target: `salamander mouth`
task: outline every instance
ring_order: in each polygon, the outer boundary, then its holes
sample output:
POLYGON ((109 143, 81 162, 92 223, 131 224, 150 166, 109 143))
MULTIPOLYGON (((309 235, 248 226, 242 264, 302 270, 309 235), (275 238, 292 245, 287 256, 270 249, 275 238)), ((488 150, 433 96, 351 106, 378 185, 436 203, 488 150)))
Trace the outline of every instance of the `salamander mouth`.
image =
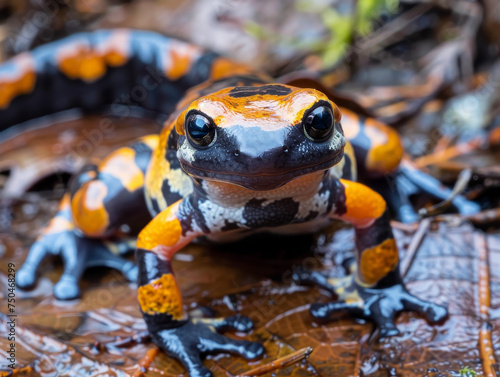
POLYGON ((302 167, 284 172, 276 173, 263 173, 247 174, 235 172, 218 172, 205 170, 194 167, 182 161, 180 162, 182 170, 198 179, 217 181, 238 185, 252 190, 261 191, 265 191, 275 189, 282 186, 296 178, 315 172, 323 170, 327 170, 340 162, 344 154, 342 148, 332 158, 314 165, 302 167))

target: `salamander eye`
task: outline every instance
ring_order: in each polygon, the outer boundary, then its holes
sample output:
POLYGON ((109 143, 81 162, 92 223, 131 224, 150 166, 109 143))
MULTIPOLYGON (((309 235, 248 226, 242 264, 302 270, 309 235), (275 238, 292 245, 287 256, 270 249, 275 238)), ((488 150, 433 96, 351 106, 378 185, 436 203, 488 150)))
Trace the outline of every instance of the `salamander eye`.
POLYGON ((186 120, 186 128, 189 139, 195 146, 202 147, 206 147, 210 145, 214 139, 215 135, 215 127, 212 121, 206 117, 200 114, 196 113, 188 116, 186 120))
POLYGON ((322 141, 327 138, 330 134, 333 128, 334 124, 334 119, 332 111, 328 106, 319 106, 310 111, 304 120, 303 125, 306 136, 314 141, 322 141))

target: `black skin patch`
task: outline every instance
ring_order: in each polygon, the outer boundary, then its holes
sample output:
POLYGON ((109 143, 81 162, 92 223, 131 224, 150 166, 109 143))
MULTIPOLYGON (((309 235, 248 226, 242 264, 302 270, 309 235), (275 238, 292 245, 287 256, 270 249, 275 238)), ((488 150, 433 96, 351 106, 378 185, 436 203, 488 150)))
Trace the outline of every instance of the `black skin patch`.
POLYGON ((390 217, 387 209, 382 216, 375 220, 373 224, 365 228, 356 228, 356 245, 359 250, 364 250, 379 245, 384 241, 388 239, 393 239, 392 229, 386 225, 390 223, 390 217))
POLYGON ((70 181, 68 190, 70 194, 71 200, 75 194, 85 183, 95 179, 98 173, 98 169, 97 165, 93 164, 87 164, 82 168, 78 174, 72 177, 70 181))
MULTIPOLYGON (((167 147, 165 151, 164 157, 170 164, 170 168, 172 169, 176 169, 180 168, 180 164, 178 159, 177 156, 177 146, 179 139, 179 135, 174 131, 176 130, 172 130, 168 137, 167 142, 167 147)), ((185 139, 184 135, 183 137, 182 136, 183 140, 185 139)))
POLYGON ((193 65, 190 70, 186 75, 182 76, 178 79, 179 83, 186 88, 194 87, 193 83, 198 84, 206 80, 210 77, 212 66, 218 57, 216 53, 211 52, 207 52, 199 58, 193 65))
POLYGON ((278 200, 264 206, 262 204, 266 199, 252 199, 246 204, 243 213, 243 217, 246 221, 246 225, 251 228, 271 227, 283 225, 291 223, 294 219, 299 209, 299 203, 290 198, 287 198, 278 200))
POLYGON ((327 213, 330 213, 335 204, 335 214, 340 216, 346 213, 347 210, 346 205, 346 200, 345 189, 338 179, 331 179, 328 184, 324 184, 318 193, 320 195, 329 190, 328 200, 328 204, 327 213))
POLYGON ((291 93, 293 89, 280 85, 263 85, 265 86, 251 87, 245 87, 247 86, 233 88, 229 93, 230 97, 237 98, 252 97, 250 96, 261 95, 286 96, 291 93))
POLYGON ((176 131, 175 129, 172 129, 169 134, 167 140, 167 153, 170 149, 170 151, 177 151, 178 142, 179 136, 176 131))
POLYGON ((207 225, 205 218, 199 208, 199 203, 205 201, 205 199, 197 198, 196 195, 192 195, 182 201, 178 211, 178 217, 180 221, 182 229, 182 235, 185 236, 188 231, 193 231, 192 223, 194 222, 201 229, 203 233, 208 234, 211 232, 207 225))
POLYGON ((134 144, 130 147, 138 154, 140 154, 144 153, 150 155, 151 155, 152 151, 151 147, 143 142, 138 142, 134 144))
POLYGON ((318 217, 319 213, 320 212, 314 211, 310 211, 308 215, 304 220, 305 222, 310 221, 318 217))
POLYGON ((161 259, 154 253, 150 251, 144 249, 138 248, 135 253, 136 259, 138 265, 139 271, 139 279, 138 284, 142 286, 150 284, 152 280, 153 281, 159 278, 163 275, 173 273, 169 262, 165 260, 161 259))
POLYGON ((212 82, 208 86, 203 88, 204 89, 199 90, 197 94, 198 98, 218 91, 224 89, 231 87, 237 87, 258 85, 266 83, 263 79, 254 75, 236 75, 228 77, 216 80, 212 82))
POLYGON ((159 214, 162 210, 157 200, 153 198, 150 198, 150 205, 151 203, 150 214, 153 218, 154 217, 159 214))
POLYGON ((131 147, 136 153, 136 157, 135 155, 134 161, 138 168, 145 174, 147 170, 150 160, 151 160, 152 150, 147 144, 141 142, 132 145, 131 147))
POLYGON ((229 222, 228 220, 225 220, 225 224, 221 229, 221 231, 225 232, 226 231, 237 230, 242 228, 237 224, 233 222, 229 222))
POLYGON ((109 217, 108 231, 112 231, 118 229, 121 225, 126 224, 130 227, 132 234, 136 234, 146 226, 151 219, 151 217, 145 201, 144 192, 142 188, 131 192, 124 188, 120 180, 106 173, 99 173, 97 179, 103 182, 108 188, 108 192, 103 202, 104 206, 109 217))
POLYGON ((349 141, 353 147, 355 153, 358 172, 358 176, 363 176, 367 174, 365 166, 366 161, 368 152, 371 148, 372 142, 369 138, 364 131, 366 118, 360 116, 358 122, 359 120, 360 131, 354 139, 350 139, 349 141))
POLYGON ((346 154, 345 153, 344 158, 345 163, 342 170, 342 178, 345 179, 350 180, 354 180, 355 178, 352 174, 352 161, 350 157, 346 154))
POLYGON ((168 204, 169 205, 174 203, 183 198, 178 192, 175 192, 171 191, 171 186, 169 185, 169 181, 170 180, 166 179, 162 181, 162 195, 165 200, 168 204))

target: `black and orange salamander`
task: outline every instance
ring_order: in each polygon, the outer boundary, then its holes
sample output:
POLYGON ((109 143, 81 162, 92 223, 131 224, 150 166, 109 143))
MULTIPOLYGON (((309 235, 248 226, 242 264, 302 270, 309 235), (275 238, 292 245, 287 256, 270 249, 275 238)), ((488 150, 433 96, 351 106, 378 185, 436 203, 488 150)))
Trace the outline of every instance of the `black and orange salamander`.
MULTIPOLYGON (((3 135, 22 128, 31 119, 76 107, 91 111, 107 104, 115 116, 126 116, 133 105, 168 117, 160 134, 145 136, 126 146, 116 150, 97 164, 87 166, 71 182, 57 213, 31 248, 28 257, 17 275, 18 288, 29 289, 35 285, 37 268, 47 255, 60 254, 64 263, 64 272, 53 291, 58 299, 72 299, 80 296, 79 281, 86 267, 100 265, 113 266, 138 283, 138 301, 152 339, 165 352, 183 363, 192 377, 212 375, 202 364, 201 355, 210 352, 232 352, 252 360, 265 352, 260 343, 230 339, 218 333, 223 330, 247 331, 252 328, 252 321, 245 316, 211 319, 193 319, 187 314, 170 262, 174 254, 193 240, 202 236, 214 241, 232 240, 260 231, 276 233, 314 232, 337 220, 351 223, 355 229, 357 265, 346 279, 327 279, 318 273, 295 272, 296 282, 318 284, 338 295, 339 302, 311 305, 311 314, 316 319, 328 319, 334 311, 346 310, 355 316, 371 320, 379 327, 381 337, 398 334, 394 321, 396 313, 406 310, 419 312, 432 323, 443 320, 448 313, 444 307, 420 300, 406 291, 399 273, 398 249, 390 226, 388 205, 381 195, 356 180, 358 171, 366 178, 397 171, 403 152, 400 139, 391 128, 372 119, 363 119, 346 110, 341 110, 318 90, 276 84, 266 75, 197 47, 150 32, 119 29, 78 34, 19 55, 0 65, 0 121, 3 135), (132 224, 141 229, 135 246, 115 238, 123 224, 132 224), (135 249, 137 266, 111 251, 135 249)), ((465 212, 477 210, 477 205, 459 197, 456 205, 465 212)))

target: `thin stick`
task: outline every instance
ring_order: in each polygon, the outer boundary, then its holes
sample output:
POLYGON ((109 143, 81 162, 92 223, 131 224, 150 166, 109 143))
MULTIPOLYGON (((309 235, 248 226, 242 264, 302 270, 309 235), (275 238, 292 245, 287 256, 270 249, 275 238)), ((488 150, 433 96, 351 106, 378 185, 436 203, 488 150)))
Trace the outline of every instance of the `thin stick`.
POLYGON ((108 351, 109 350, 115 348, 120 348, 129 347, 136 344, 140 344, 146 342, 150 337, 149 333, 146 330, 135 335, 124 338, 121 338, 115 341, 104 344, 104 345, 108 351))
POLYGON ((395 220, 391 220, 390 223, 392 228, 400 230, 406 232, 415 232, 418 228, 418 224, 416 223, 410 223, 412 224, 404 223, 395 220))
POLYGON ((400 268, 401 277, 404 278, 409 270, 418 250, 423 239, 427 233, 430 227, 431 223, 431 218, 426 218, 421 221, 418 229, 414 235, 411 241, 407 251, 404 257, 401 261, 400 268))
POLYGON ((154 347, 148 350, 138 363, 138 369, 133 375, 133 377, 143 377, 154 360, 154 358, 158 355, 160 351, 158 347, 154 345, 154 347))
POLYGON ((476 150, 484 144, 484 138, 479 137, 466 142, 454 145, 439 152, 430 154, 416 159, 414 162, 417 168, 422 168, 434 164, 449 160, 455 157, 462 155, 467 154, 476 150))
POLYGON ((308 357, 312 353, 313 349, 310 347, 306 347, 301 349, 267 364, 257 367, 238 376, 241 377, 245 377, 258 376, 278 369, 283 368, 296 363, 308 357))
POLYGON ((495 366, 496 363, 490 323, 491 319, 490 312, 491 308, 490 281, 490 271, 488 251, 486 236, 482 231, 475 231, 474 236, 475 247, 478 257, 478 293, 477 302, 479 310, 479 315, 481 322, 481 326, 479 332, 479 349, 484 375, 487 377, 496 377, 495 366))

